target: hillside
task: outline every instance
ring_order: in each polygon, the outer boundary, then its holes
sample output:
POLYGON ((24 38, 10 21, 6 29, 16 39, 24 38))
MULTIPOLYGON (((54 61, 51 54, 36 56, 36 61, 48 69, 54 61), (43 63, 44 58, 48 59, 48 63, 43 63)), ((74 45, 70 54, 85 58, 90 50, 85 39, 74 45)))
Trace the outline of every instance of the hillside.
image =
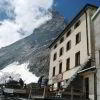
POLYGON ((56 11, 52 11, 52 19, 47 22, 46 23, 42 25, 38 28, 34 30, 33 34, 32 34, 29 36, 21 40, 20 40, 13 44, 6 47, 0 49, 0 69, 2 69, 9 65, 10 64, 12 64, 14 62, 19 62, 19 64, 22 64, 26 62, 29 62, 28 68, 29 68, 31 72, 38 76, 39 76, 43 75, 41 74, 48 75, 49 65, 49 56, 50 52, 48 48, 48 47, 53 40, 59 35, 64 28, 65 28, 66 24, 63 17, 57 12, 56 11))

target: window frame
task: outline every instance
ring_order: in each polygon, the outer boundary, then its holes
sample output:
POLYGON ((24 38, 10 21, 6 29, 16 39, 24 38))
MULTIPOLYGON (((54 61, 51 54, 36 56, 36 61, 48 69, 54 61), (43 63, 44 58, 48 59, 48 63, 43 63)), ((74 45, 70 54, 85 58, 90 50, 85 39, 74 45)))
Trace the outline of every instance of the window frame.
POLYGON ((99 51, 99 65, 100 63, 100 49, 99 51))
POLYGON ((70 70, 70 57, 66 59, 66 71, 70 70))
POLYGON ((55 61, 57 58, 57 53, 58 52, 54 53, 53 57, 53 61, 55 61))
POLYGON ((69 40, 66 45, 66 51, 69 51, 71 48, 71 40, 69 40))
POLYGON ((63 73, 62 72, 62 62, 60 62, 59 65, 59 74, 63 73))
POLYGON ((61 47, 59 51, 59 57, 63 55, 64 51, 64 47, 61 47))
POLYGON ((76 45, 80 43, 81 41, 81 32, 78 32, 76 35, 76 45))
POLYGON ((61 82, 58 82, 57 84, 57 88, 60 89, 61 87, 61 82))
POLYGON ((80 65, 80 51, 79 51, 75 53, 75 65, 76 67, 80 65))
POLYGON ((54 65, 53 70, 52 77, 56 76, 55 75, 56 67, 54 65))
POLYGON ((64 37, 61 37, 60 41, 60 45, 64 40, 64 37))
POLYGON ((75 24, 74 26, 74 30, 75 29, 80 26, 81 22, 79 19, 75 24))
POLYGON ((71 29, 66 33, 66 37, 69 37, 71 34, 71 29))
POLYGON ((54 47, 55 50, 57 48, 57 44, 55 44, 54 47))

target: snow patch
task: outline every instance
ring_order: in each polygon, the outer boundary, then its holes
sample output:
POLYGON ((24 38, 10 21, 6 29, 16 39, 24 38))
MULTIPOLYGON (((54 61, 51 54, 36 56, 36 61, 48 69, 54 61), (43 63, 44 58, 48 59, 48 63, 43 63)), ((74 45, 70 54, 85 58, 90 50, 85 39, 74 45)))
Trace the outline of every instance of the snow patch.
POLYGON ((33 74, 30 72, 29 73, 28 64, 30 63, 25 63, 20 65, 18 62, 15 62, 9 65, 5 68, 1 70, 0 71, 0 83, 4 83, 8 78, 9 76, 13 76, 11 77, 15 80, 19 80, 19 78, 22 78, 26 84, 28 84, 32 82, 36 82, 35 83, 38 81, 38 77, 37 77, 33 74))

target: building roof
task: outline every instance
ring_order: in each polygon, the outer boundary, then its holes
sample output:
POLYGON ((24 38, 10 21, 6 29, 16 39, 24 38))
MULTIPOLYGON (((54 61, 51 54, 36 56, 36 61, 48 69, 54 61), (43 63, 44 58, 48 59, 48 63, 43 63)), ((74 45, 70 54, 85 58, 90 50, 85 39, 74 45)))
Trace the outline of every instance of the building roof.
POLYGON ((80 10, 80 11, 72 20, 61 33, 62 34, 59 34, 57 38, 50 44, 49 48, 50 48, 58 41, 60 37, 64 35, 67 30, 70 29, 70 28, 81 16, 88 8, 92 7, 97 9, 98 7, 94 5, 88 4, 87 4, 83 7, 84 8, 80 10))
POLYGON ((93 20, 98 16, 96 15, 100 14, 100 7, 99 7, 92 17, 92 21, 93 20))

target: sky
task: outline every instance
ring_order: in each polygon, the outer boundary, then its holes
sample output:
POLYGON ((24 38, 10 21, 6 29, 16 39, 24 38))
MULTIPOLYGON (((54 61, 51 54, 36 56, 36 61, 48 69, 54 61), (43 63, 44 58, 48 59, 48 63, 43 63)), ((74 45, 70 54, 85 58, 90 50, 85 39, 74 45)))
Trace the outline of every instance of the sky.
POLYGON ((23 38, 28 36, 33 33, 34 29, 39 27, 40 25, 44 24, 44 23, 52 18, 52 14, 51 14, 49 9, 53 9, 53 8, 57 10, 62 16, 69 21, 75 16, 86 3, 88 3, 96 5, 100 5, 100 0, 0 0, 0 48, 7 46, 23 38))
POLYGON ((53 7, 59 12, 61 12, 59 13, 65 17, 65 19, 70 20, 77 14, 80 10, 81 9, 88 3, 88 4, 92 4, 95 5, 100 6, 100 0, 54 0, 54 4, 53 7))
POLYGON ((39 26, 52 18, 52 14, 48 11, 52 6, 53 4, 53 0, 0 0, 0 14, 1 18, 0 23, 0 48, 3 47, 7 46, 25 37, 29 35, 33 32, 35 28, 39 27, 39 26))
MULTIPOLYGON (((43 24, 52 18, 52 14, 51 14, 49 9, 51 9, 53 4, 53 0, 0 0, 0 48, 5 47, 23 38, 28 36, 33 33, 34 29, 39 27, 39 26, 43 24)), ((28 63, 23 64, 21 65, 16 62, 13 63, 5 67, 4 69, 0 70, 0 82, 5 82, 5 78, 6 79, 11 75, 15 81, 16 80, 18 79, 15 79, 21 77, 24 81, 26 83, 36 82, 38 81, 38 77, 31 73, 27 67, 28 65, 28 63)))

